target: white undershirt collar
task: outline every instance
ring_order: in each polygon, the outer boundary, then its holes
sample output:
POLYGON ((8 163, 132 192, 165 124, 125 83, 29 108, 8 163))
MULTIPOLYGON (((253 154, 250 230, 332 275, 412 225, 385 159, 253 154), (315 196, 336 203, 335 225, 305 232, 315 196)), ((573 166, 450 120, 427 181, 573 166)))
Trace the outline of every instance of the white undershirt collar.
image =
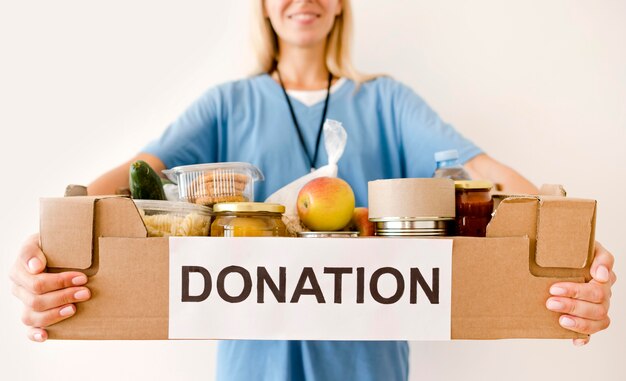
MULTIPOLYGON (((326 89, 320 90, 286 90, 288 95, 294 98, 309 107, 325 99, 326 97, 326 89)), ((331 94, 335 93, 345 82, 345 78, 340 78, 331 86, 330 91, 331 94)))

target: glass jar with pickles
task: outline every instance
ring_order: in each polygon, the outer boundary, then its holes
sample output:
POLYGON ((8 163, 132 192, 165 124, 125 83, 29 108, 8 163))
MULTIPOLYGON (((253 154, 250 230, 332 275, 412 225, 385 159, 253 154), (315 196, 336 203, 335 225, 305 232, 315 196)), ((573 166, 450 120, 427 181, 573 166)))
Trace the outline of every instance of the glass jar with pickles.
POLYGON ((279 204, 255 202, 231 202, 227 203, 218 203, 213 206, 213 211, 215 215, 215 219, 211 226, 211 236, 224 237, 283 237, 287 236, 286 226, 282 220, 282 216, 285 211, 285 207, 279 204))

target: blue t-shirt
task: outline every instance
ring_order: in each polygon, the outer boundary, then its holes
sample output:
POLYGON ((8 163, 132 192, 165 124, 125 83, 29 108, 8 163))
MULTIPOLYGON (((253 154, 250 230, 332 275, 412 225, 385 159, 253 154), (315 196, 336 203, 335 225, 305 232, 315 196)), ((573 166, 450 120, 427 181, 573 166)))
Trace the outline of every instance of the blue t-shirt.
MULTIPOLYGON (((259 167, 266 179, 255 186, 255 200, 261 201, 286 184, 310 172, 309 160, 301 145, 280 85, 265 74, 228 83, 210 89, 188 108, 166 131, 162 136, 145 147, 143 151, 157 156, 169 168, 181 165, 218 162, 247 162, 259 167)), ((434 152, 457 148, 462 163, 481 153, 480 149, 448 125, 410 88, 388 77, 380 77, 357 86, 349 79, 330 96, 327 117, 341 122, 348 135, 345 151, 338 163, 338 176, 346 180, 354 190, 357 206, 367 206, 367 182, 378 179, 413 177, 431 177, 435 169, 434 152)), ((406 380, 408 376, 408 344, 404 342, 258 341, 234 340, 220 342, 218 354, 218 380, 309 380, 313 381, 346 380, 406 380)), ((295 99, 290 98, 309 153, 313 153, 324 102, 319 102, 309 107, 295 99)), ((321 141, 316 167, 327 164, 327 155, 321 141)))

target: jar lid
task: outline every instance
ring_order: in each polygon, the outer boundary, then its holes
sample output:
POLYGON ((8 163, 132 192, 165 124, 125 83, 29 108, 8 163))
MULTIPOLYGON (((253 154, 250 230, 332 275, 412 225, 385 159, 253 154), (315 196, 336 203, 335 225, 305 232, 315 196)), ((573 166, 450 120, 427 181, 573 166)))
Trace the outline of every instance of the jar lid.
POLYGON ((491 182, 483 180, 457 180, 459 181, 455 181, 455 189, 490 189, 494 186, 491 182))
POLYGON ((220 212, 262 212, 281 213, 281 214, 285 212, 285 206, 278 204, 274 203, 252 202, 230 202, 226 203, 218 203, 213 206, 213 211, 217 213, 220 212))

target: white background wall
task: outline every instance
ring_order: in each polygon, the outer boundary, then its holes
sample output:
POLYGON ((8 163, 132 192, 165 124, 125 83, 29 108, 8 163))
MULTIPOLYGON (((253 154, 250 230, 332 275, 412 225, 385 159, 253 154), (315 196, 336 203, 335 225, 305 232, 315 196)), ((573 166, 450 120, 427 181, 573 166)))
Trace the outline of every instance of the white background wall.
MULTIPOLYGON (((356 0, 356 65, 364 71, 388 73, 412 86, 444 117, 493 156, 519 170, 536 183, 565 183, 571 196, 595 198, 599 203, 596 237, 617 256, 616 272, 623 277, 614 288, 611 329, 593 337, 590 345, 577 349, 567 341, 510 340, 481 342, 411 343, 411 380, 626 379, 624 342, 626 338, 624 215, 626 115, 626 3, 619 0, 583 1, 563 0, 529 1, 476 0, 472 1, 356 0)), ((40 345, 26 341, 19 320, 20 304, 11 296, 6 275, 24 237, 37 230, 39 196, 60 196, 68 183, 88 184, 97 175, 128 158, 155 136, 208 86, 244 75, 249 59, 246 50, 247 1, 127 1, 34 0, 17 2, 0 1, 0 161, 3 165, 0 273, 0 378, 33 380, 54 379, 168 379, 213 380, 215 345, 211 342, 50 342, 40 345)))

